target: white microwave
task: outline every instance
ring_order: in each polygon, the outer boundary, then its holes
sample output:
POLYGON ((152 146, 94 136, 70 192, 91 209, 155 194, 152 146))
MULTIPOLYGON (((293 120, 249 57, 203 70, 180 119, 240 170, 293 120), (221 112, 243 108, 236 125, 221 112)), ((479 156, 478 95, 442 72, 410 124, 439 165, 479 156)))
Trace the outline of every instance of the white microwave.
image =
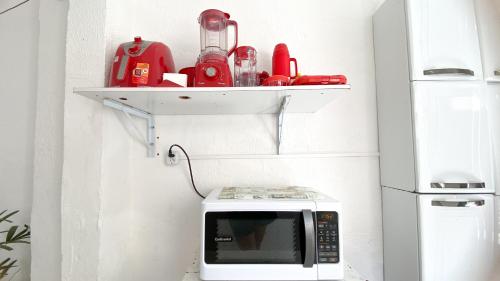
POLYGON ((342 228, 342 212, 340 202, 309 188, 299 187, 273 188, 245 188, 232 187, 216 189, 202 202, 202 218, 200 272, 200 279, 205 280, 339 280, 344 279, 342 228))

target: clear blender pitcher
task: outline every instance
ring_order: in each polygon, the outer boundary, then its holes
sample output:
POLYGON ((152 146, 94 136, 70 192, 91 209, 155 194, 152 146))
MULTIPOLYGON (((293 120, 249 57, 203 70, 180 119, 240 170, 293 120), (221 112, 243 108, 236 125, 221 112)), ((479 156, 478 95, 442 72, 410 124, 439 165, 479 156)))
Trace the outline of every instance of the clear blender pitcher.
POLYGON ((237 46, 238 38, 238 29, 237 24, 234 20, 229 20, 230 15, 219 10, 213 9, 209 9, 201 13, 198 19, 200 26, 200 38, 201 48, 200 59, 207 55, 220 55, 227 58, 233 53, 237 46), (234 37, 234 44, 228 51, 228 27, 233 25, 235 34, 234 37))

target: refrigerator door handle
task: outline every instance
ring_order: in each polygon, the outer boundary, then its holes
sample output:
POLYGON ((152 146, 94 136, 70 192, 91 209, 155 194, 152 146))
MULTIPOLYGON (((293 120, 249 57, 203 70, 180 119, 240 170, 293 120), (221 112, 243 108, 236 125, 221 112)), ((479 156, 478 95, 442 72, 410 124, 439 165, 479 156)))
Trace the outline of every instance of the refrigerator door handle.
POLYGON ((432 206, 445 207, 469 207, 478 206, 476 207, 482 206, 485 204, 485 200, 479 200, 459 201, 449 201, 437 200, 433 200, 432 202, 432 206))
POLYGON ((438 182, 434 182, 430 184, 432 189, 433 188, 438 188, 447 189, 451 188, 458 189, 470 189, 485 188, 485 183, 483 182, 463 183, 448 183, 438 182))
POLYGON ((313 214, 311 210, 302 210, 303 215, 305 232, 305 255, 303 267, 308 268, 312 268, 314 264, 315 258, 315 234, 313 214))
POLYGON ((438 69, 432 69, 424 70, 423 73, 425 75, 436 75, 455 74, 470 76, 474 76, 475 75, 474 71, 469 69, 455 68, 442 68, 438 69))

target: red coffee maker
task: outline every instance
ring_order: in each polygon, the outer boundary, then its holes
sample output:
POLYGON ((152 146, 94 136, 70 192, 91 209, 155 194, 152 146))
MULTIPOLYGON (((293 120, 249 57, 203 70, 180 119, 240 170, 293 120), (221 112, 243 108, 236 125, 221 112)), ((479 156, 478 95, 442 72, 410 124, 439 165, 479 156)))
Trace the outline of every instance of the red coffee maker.
POLYGON ((201 52, 199 56, 195 67, 194 84, 195 87, 233 87, 232 75, 229 67, 228 58, 236 49, 238 41, 238 27, 236 21, 229 20, 230 15, 219 10, 213 9, 202 11, 198 19, 200 26, 200 34, 201 52), (234 45, 228 50, 228 26, 234 26, 234 45))
POLYGON ((159 42, 143 41, 139 36, 134 38, 134 41, 121 44, 117 50, 112 66, 109 82, 109 87, 143 87, 180 86, 172 82, 163 80, 163 73, 175 73, 175 66, 170 49, 164 44, 159 42))

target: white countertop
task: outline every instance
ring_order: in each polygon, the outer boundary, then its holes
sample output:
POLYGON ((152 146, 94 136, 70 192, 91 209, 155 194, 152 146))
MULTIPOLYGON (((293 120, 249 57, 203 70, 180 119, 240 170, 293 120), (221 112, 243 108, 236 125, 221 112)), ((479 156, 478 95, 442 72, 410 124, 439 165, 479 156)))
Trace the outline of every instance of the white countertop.
MULTIPOLYGON (((193 263, 187 268, 186 272, 182 281, 201 281, 199 277, 199 267, 198 258, 194 258, 193 263)), ((345 276, 344 281, 367 281, 367 279, 363 278, 347 263, 345 263, 345 276)))

